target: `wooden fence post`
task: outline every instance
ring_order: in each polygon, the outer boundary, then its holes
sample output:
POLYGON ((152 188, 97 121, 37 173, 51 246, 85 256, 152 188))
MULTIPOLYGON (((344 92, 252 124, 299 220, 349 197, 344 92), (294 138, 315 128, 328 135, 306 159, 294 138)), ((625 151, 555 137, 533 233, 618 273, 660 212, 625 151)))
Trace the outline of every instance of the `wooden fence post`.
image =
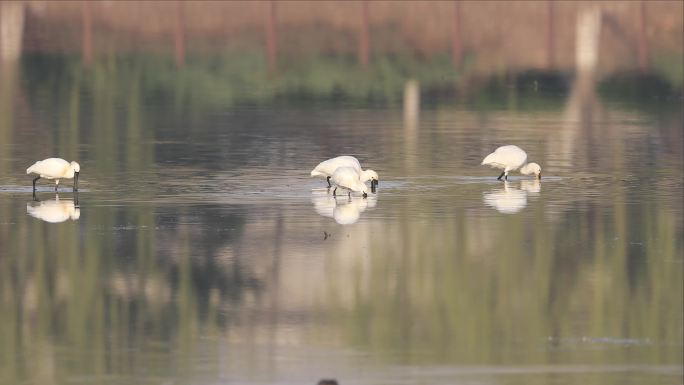
POLYGON ((461 22, 460 1, 453 1, 453 13, 452 36, 452 45, 451 49, 452 59, 452 64, 457 67, 460 66, 462 59, 461 32, 461 22))
POLYGON ((89 1, 84 1, 81 3, 82 25, 82 58, 84 67, 90 67, 92 60, 93 53, 92 50, 92 18, 91 5, 89 1))
POLYGON ((272 0, 267 5, 267 12, 266 35, 267 53, 269 70, 274 71, 277 66, 278 47, 277 40, 277 25, 276 2, 272 0))
POLYGON ((370 49, 369 36, 369 29, 368 6, 368 0, 363 0, 361 4, 362 10, 361 24, 360 28, 359 45, 359 50, 358 54, 359 58, 359 62, 364 68, 368 66, 369 62, 369 53, 370 49))
POLYGON ((183 67, 185 63, 185 24, 184 5, 183 1, 176 1, 176 20, 174 33, 175 51, 175 59, 177 67, 183 67))
POLYGON ((639 69, 643 72, 647 70, 649 66, 649 50, 647 38, 646 27, 646 2, 642 0, 639 5, 639 23, 638 46, 638 57, 639 69))
POLYGON ((553 0, 547 0, 547 66, 548 69, 553 69, 555 66, 555 8, 553 0))

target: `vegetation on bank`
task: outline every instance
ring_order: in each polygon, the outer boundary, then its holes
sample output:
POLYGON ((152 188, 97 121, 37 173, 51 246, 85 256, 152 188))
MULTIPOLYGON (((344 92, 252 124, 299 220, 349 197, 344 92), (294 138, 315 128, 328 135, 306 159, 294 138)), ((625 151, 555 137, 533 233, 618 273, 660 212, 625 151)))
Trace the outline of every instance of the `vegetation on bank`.
MULTIPOLYGON (((409 55, 397 55, 374 58, 367 68, 359 66, 353 57, 325 56, 282 60, 277 70, 269 70, 265 56, 259 52, 232 52, 219 55, 192 56, 179 68, 171 57, 158 54, 110 57, 98 59, 85 72, 80 58, 49 55, 28 55, 24 59, 26 81, 37 83, 28 89, 40 92, 42 88, 76 80, 83 92, 94 92, 96 82, 113 82, 120 91, 126 83, 147 99, 153 98, 160 103, 172 103, 178 108, 188 108, 198 112, 243 105, 312 105, 366 107, 372 106, 401 107, 407 80, 415 80, 420 84, 421 104, 425 107, 461 102, 484 108, 544 109, 561 107, 572 88, 573 78, 571 74, 558 71, 534 70, 514 71, 506 68, 486 78, 474 74, 468 56, 461 67, 455 69, 446 55, 422 60, 409 55)), ((663 58, 651 73, 634 72, 609 74, 601 78, 597 87, 602 96, 615 101, 643 100, 676 101, 682 94, 682 78, 678 72, 658 69, 676 67, 681 58, 663 58)), ((126 93, 119 96, 127 101, 130 95, 126 93)))

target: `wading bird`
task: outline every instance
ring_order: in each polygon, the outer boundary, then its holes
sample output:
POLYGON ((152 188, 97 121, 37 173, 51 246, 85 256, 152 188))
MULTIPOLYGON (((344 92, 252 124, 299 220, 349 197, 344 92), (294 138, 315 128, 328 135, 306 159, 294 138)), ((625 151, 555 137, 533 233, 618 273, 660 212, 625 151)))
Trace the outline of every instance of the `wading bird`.
POLYGON ((349 167, 338 167, 331 177, 331 179, 336 188, 333 191, 333 196, 336 196, 336 192, 339 187, 348 191, 348 196, 351 197, 351 192, 362 192, 364 198, 366 198, 368 189, 366 185, 361 181, 360 176, 356 169, 349 167))
POLYGON ((334 172, 340 167, 350 167, 354 169, 359 173, 361 182, 369 180, 371 181, 371 188, 373 191, 379 183, 379 178, 377 173, 372 170, 362 170, 360 163, 354 156, 339 156, 338 157, 332 158, 322 162, 315 167, 311 172, 311 177, 320 177, 326 179, 328 183, 328 187, 332 187, 330 180, 334 172))
POLYGON ((524 175, 530 175, 534 174, 538 179, 541 179, 541 167, 536 163, 526 163, 527 159, 527 155, 525 151, 514 145, 506 145, 497 148, 494 152, 485 157, 481 164, 486 165, 503 170, 497 179, 499 181, 503 177, 507 180, 508 172, 520 169, 520 173, 524 175))
POLYGON ((40 178, 55 180, 55 191, 57 191, 60 178, 61 179, 74 179, 73 191, 78 191, 78 178, 80 170, 80 166, 76 161, 69 162, 60 158, 49 158, 35 163, 26 170, 27 175, 33 173, 39 175, 33 179, 33 190, 35 193, 36 187, 36 183, 40 178))

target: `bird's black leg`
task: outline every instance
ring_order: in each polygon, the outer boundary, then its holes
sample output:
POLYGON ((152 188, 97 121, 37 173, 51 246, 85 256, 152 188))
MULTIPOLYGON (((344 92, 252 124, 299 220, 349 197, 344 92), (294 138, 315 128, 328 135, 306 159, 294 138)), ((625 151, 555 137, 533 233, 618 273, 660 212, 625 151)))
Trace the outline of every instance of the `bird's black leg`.
POLYGON ((330 178, 332 177, 328 176, 326 179, 328 184, 328 187, 332 187, 331 183, 330 182, 330 178))
POLYGON ((336 197, 336 193, 337 187, 335 187, 335 189, 333 191, 333 196, 336 197))
POLYGON ((507 175, 508 177, 507 173, 504 178, 507 182, 507 175))
POLYGON ((497 179, 497 180, 501 180, 502 176, 503 178, 505 174, 505 171, 501 173, 497 179))
POLYGON ((36 188, 36 181, 38 181, 41 177, 39 176, 33 179, 33 191, 35 194, 36 188))
POLYGON ((348 196, 351 200, 351 190, 349 190, 348 192, 348 196))

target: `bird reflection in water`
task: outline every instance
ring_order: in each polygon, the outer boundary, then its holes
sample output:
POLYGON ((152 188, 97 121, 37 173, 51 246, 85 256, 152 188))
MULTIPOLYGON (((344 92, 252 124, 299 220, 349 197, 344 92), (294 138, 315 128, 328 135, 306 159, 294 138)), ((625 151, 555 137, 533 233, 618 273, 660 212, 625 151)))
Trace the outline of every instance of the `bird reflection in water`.
POLYGON ((78 196, 76 193, 73 200, 69 199, 60 199, 56 193, 54 200, 46 200, 40 201, 34 194, 34 201, 27 203, 26 209, 28 214, 34 217, 50 223, 60 223, 70 219, 75 221, 79 219, 80 215, 80 208, 78 202, 78 196))
POLYGON ((539 179, 523 179, 525 180, 521 180, 520 185, 521 190, 523 190, 527 192, 529 196, 535 196, 539 194, 541 190, 541 183, 539 179))
POLYGON ((319 189, 312 192, 311 200, 317 213, 322 216, 334 219, 339 224, 346 225, 356 223, 360 218, 361 213, 367 209, 375 207, 377 203, 377 195, 370 195, 366 198, 356 197, 348 198, 344 196, 333 197, 328 191, 326 194, 321 194, 319 189))
POLYGON ((541 182, 536 178, 535 180, 522 180, 520 184, 520 188, 513 187, 512 182, 504 181, 504 189, 498 188, 483 194, 483 200, 486 205, 491 207, 504 214, 511 214, 519 212, 526 207, 528 195, 535 196, 539 194, 541 190, 541 182))

